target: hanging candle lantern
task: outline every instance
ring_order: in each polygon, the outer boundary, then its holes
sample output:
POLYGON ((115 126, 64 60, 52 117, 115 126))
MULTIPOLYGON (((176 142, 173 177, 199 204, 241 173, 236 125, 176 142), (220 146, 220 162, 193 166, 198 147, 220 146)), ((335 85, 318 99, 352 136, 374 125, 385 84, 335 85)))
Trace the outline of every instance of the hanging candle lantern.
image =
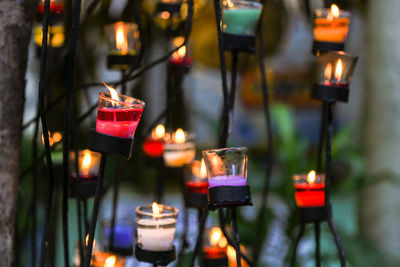
POLYGON ((92 131, 89 142, 89 148, 93 151, 108 154, 112 154, 130 158, 134 134, 140 120, 145 103, 138 99, 131 97, 117 94, 114 88, 104 84, 108 90, 108 92, 101 92, 99 95, 98 110, 95 130, 92 131))
POLYGON ((317 9, 314 13, 314 37, 313 52, 339 51, 344 50, 344 43, 347 37, 348 32, 349 28, 350 18, 350 13, 344 10, 340 10, 338 6, 333 3, 329 9, 317 9))
POLYGON ((143 144, 143 150, 147 156, 154 158, 158 158, 163 156, 163 140, 165 133, 165 129, 164 125, 160 124, 159 124, 152 130, 151 135, 152 136, 147 137, 143 144))
POLYGON ((260 16, 262 8, 262 4, 256 1, 229 0, 224 0, 223 3, 222 20, 223 24, 222 28, 224 33, 236 35, 255 35, 255 26, 256 26, 260 16))
POLYGON ((96 191, 97 181, 101 155, 87 149, 85 150, 78 151, 78 166, 76 166, 75 155, 75 151, 71 151, 69 154, 69 165, 71 176, 70 182, 71 190, 71 196, 74 197, 84 198, 93 197, 96 191), (78 167, 79 174, 76 173, 76 167, 78 167))
POLYGON ((312 98, 329 102, 334 102, 338 101, 347 103, 349 94, 349 88, 351 80, 356 64, 358 58, 342 51, 336 52, 330 52, 322 53, 317 56, 317 85, 314 86, 312 93, 312 98))
POLYGON ((206 231, 204 238, 204 243, 202 251, 202 259, 204 266, 213 267, 220 267, 227 266, 228 264, 227 251, 227 247, 228 243, 222 231, 219 227, 213 227, 208 231, 206 231))
POLYGON ((140 49, 141 44, 140 41, 140 33, 136 24, 119 21, 119 22, 114 23, 107 26, 106 29, 109 45, 109 53, 107 59, 107 65, 109 69, 120 69, 118 70, 128 69, 135 65, 137 59, 137 55, 140 49))
POLYGON ((190 164, 194 160, 195 156, 195 144, 193 141, 193 135, 189 134, 181 129, 180 128, 171 134, 166 134, 164 137, 164 150, 163 155, 164 161, 166 166, 174 168, 182 167, 186 164, 190 164))
POLYGON ((214 209, 226 206, 231 206, 251 205, 251 200, 250 189, 247 185, 247 148, 243 147, 235 147, 231 148, 225 148, 202 151, 203 157, 205 161, 208 177, 209 186, 208 193, 209 208, 214 209))

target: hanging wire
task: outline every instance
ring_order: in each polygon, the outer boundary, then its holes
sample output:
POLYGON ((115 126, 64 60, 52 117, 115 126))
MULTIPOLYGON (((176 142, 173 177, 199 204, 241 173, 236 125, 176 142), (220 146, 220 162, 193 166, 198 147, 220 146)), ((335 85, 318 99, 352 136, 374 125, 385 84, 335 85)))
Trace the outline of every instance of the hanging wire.
POLYGON ((38 92, 39 96, 39 111, 42 124, 42 129, 45 146, 45 153, 47 165, 48 175, 48 191, 48 197, 46 205, 46 215, 44 224, 43 229, 43 235, 41 244, 41 248, 39 260, 39 266, 44 266, 49 245, 49 228, 50 222, 52 218, 52 207, 54 188, 55 179, 54 178, 50 144, 49 139, 49 135, 45 110, 45 102, 44 102, 46 87, 47 89, 47 79, 46 75, 47 67, 47 44, 49 25, 48 19, 49 19, 50 0, 44 0, 44 6, 42 36, 42 44, 40 66, 40 75, 38 92))

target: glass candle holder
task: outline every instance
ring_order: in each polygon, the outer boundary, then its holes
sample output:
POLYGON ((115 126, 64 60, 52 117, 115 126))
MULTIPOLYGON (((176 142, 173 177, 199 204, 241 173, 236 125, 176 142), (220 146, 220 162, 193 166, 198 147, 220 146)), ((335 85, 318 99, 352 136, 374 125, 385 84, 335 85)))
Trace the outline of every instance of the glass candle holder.
POLYGON ((195 144, 193 141, 193 135, 189 134, 181 129, 179 127, 174 133, 170 134, 166 134, 164 138, 164 150, 163 155, 164 161, 166 166, 174 168, 181 167, 187 164, 189 164, 194 160, 195 156, 195 144))
POLYGON ((261 12, 262 8, 262 4, 256 1, 229 0, 223 0, 222 13, 223 32, 238 35, 254 35, 256 25, 259 19, 261 12))
POLYGON ((297 174, 293 176, 294 187, 295 189, 295 198, 297 206, 302 208, 311 207, 318 207, 325 206, 325 174, 316 174, 315 171, 312 171, 308 174, 297 174))
POLYGON ((76 173, 75 164, 75 152, 73 151, 72 150, 69 154, 69 166, 71 175, 74 179, 78 177, 82 179, 96 179, 98 175, 99 168, 101 155, 99 153, 93 152, 87 149, 84 150, 82 150, 78 151, 78 163, 79 177, 76 173))
POLYGON ((212 227, 209 231, 205 231, 204 238, 204 243, 202 251, 204 259, 217 259, 226 258, 227 256, 227 246, 228 244, 226 239, 222 232, 222 230, 218 227, 212 227))
POLYGON ((226 148, 211 150, 207 150, 202 152, 206 167, 208 176, 209 187, 228 186, 247 186, 247 158, 248 160, 247 151, 248 151, 246 147, 234 147, 232 148, 226 148))
POLYGON ((178 213, 178 209, 171 206, 165 206, 161 204, 154 203, 151 205, 140 206, 136 209, 137 223, 137 230, 138 244, 142 249, 152 251, 166 251, 172 249, 175 232, 178 213))
POLYGON ((115 222, 114 229, 114 234, 113 239, 110 245, 110 238, 112 230, 111 221, 102 221, 103 232, 104 236, 103 237, 104 240, 103 243, 108 245, 110 251, 117 252, 124 255, 132 255, 133 251, 134 223, 132 219, 126 218, 117 218, 115 222))
POLYGON ((100 92, 99 97, 98 110, 96 124, 96 132, 107 135, 124 138, 129 138, 133 139, 135 131, 140 120, 143 109, 145 105, 144 101, 127 96, 117 94, 114 89, 106 85, 106 86, 110 92, 100 92))
POLYGON ((94 267, 124 267, 125 265, 125 258, 108 252, 96 252, 93 258, 92 265, 94 267))
POLYGON ((187 165, 186 172, 186 188, 188 192, 190 192, 202 194, 207 194, 207 191, 209 184, 208 185, 207 173, 205 165, 204 160, 200 161, 195 161, 191 164, 187 165))
POLYGON ((136 24, 119 21, 119 22, 114 23, 106 26, 106 30, 108 38, 109 48, 109 55, 135 55, 139 50, 141 45, 139 37, 140 37, 140 33, 136 24))
POLYGON ((163 153, 163 143, 162 141, 164 137, 165 133, 165 129, 164 125, 160 124, 159 123, 152 131, 151 136, 150 136, 144 141, 143 146, 143 150, 147 156, 152 157, 162 157, 163 153))
MULTIPOLYGON (((189 50, 186 45, 180 48, 172 54, 168 60, 169 64, 175 65, 179 65, 179 66, 183 64, 187 67, 190 67, 190 65, 192 61, 191 57, 189 55, 189 50)), ((180 46, 184 43, 184 39, 185 40, 183 36, 179 36, 174 38, 171 43, 171 48, 174 49, 180 46)))
POLYGON ((345 42, 348 33, 350 20, 350 13, 346 11, 339 9, 336 5, 332 5, 330 9, 317 9, 314 14, 314 40, 321 42, 326 42, 341 43, 345 42))
MULTIPOLYGON (((47 41, 48 39, 48 46, 54 48, 59 48, 63 46, 65 41, 65 29, 63 23, 56 23, 56 24, 49 27, 48 36, 47 41)), ((33 28, 33 35, 34 41, 37 47, 41 48, 42 44, 43 34, 42 28, 42 24, 40 23, 41 24, 36 24, 33 28)))
POLYGON ((336 52, 332 52, 320 53, 317 57, 317 83, 321 85, 343 87, 349 87, 350 83, 357 61, 358 57, 351 56, 350 54, 340 51, 336 52))
MULTIPOLYGON (((55 13, 60 14, 64 9, 64 0, 50 0, 50 13, 55 13)), ((39 14, 43 14, 44 12, 44 8, 45 0, 41 0, 39 3, 37 10, 37 11, 39 14)))

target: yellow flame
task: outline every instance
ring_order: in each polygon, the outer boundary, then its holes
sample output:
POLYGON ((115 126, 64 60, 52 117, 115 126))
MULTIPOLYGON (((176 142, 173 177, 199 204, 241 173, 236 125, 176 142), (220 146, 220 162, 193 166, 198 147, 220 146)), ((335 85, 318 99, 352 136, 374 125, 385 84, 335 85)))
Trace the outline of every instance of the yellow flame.
POLYGON ((92 161, 91 152, 87 149, 82 152, 84 152, 84 156, 82 161, 81 170, 82 174, 85 175, 89 175, 89 171, 91 166, 92 161))
POLYGON ((201 162, 200 173, 200 177, 203 178, 207 177, 207 172, 204 159, 202 159, 201 162))
POLYGON ((165 134, 165 129, 164 125, 160 124, 159 124, 153 129, 152 134, 152 138, 156 140, 159 139, 163 138, 165 134))
POLYGON ((62 134, 59 132, 55 132, 52 137, 55 143, 56 143, 60 142, 62 138, 62 134))
POLYGON ((116 25, 116 46, 117 50, 120 50, 122 55, 126 55, 128 52, 128 42, 126 38, 125 39, 124 24, 123 22, 117 22, 116 25))
POLYGON ((324 76, 327 81, 330 81, 332 72, 332 64, 330 63, 328 63, 325 68, 324 72, 324 76))
POLYGON ((210 231, 210 243, 212 247, 218 246, 218 244, 220 240, 223 236, 222 230, 218 227, 213 227, 210 231))
MULTIPOLYGON (((183 58, 186 54, 186 46, 183 46, 178 49, 178 50, 173 53, 172 57, 177 58, 183 58)), ((184 43, 185 38, 181 36, 179 37, 174 38, 173 43, 174 47, 176 48, 180 46, 184 43)))
POLYGON ((330 11, 332 15, 334 18, 338 18, 340 14, 340 10, 338 6, 334 4, 332 4, 330 8, 330 11))
POLYGON ((185 132, 180 128, 178 129, 177 129, 173 136, 173 141, 178 144, 182 144, 185 143, 186 139, 185 136, 185 132))
POLYGON ((307 182, 310 184, 314 184, 316 180, 316 172, 313 170, 312 172, 311 170, 307 176, 307 182))
MULTIPOLYGON (((51 135, 50 131, 48 131, 49 141, 50 146, 53 146, 54 144, 54 140, 51 135)), ((45 144, 44 135, 42 132, 42 144, 45 144)))
POLYGON ((160 213, 160 208, 155 201, 154 203, 153 201, 152 206, 153 215, 159 215, 160 213))
POLYGON ((170 13, 168 11, 164 11, 160 13, 160 18, 166 20, 170 18, 170 13))
POLYGON ((116 256, 112 255, 112 256, 107 257, 105 261, 104 267, 114 267, 116 262, 116 256))
POLYGON ((343 64, 341 59, 340 58, 337 62, 335 70, 335 74, 334 75, 336 80, 341 80, 341 78, 343 70, 343 64))
POLYGON ((109 91, 111 95, 111 98, 114 100, 119 101, 119 98, 117 93, 115 89, 109 86, 103 81, 102 81, 105 86, 109 91))

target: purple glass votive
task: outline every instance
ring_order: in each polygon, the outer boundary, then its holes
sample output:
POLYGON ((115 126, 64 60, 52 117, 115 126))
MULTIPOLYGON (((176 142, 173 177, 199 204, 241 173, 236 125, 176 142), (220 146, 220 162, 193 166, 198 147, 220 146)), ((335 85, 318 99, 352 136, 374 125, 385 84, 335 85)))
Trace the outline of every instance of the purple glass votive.
MULTIPOLYGON (((114 228, 114 235, 112 247, 119 249, 128 249, 132 247, 133 243, 133 229, 132 225, 126 224, 116 224, 114 228)), ((106 237, 109 238, 111 234, 111 228, 110 226, 106 226, 104 230, 106 237)))

